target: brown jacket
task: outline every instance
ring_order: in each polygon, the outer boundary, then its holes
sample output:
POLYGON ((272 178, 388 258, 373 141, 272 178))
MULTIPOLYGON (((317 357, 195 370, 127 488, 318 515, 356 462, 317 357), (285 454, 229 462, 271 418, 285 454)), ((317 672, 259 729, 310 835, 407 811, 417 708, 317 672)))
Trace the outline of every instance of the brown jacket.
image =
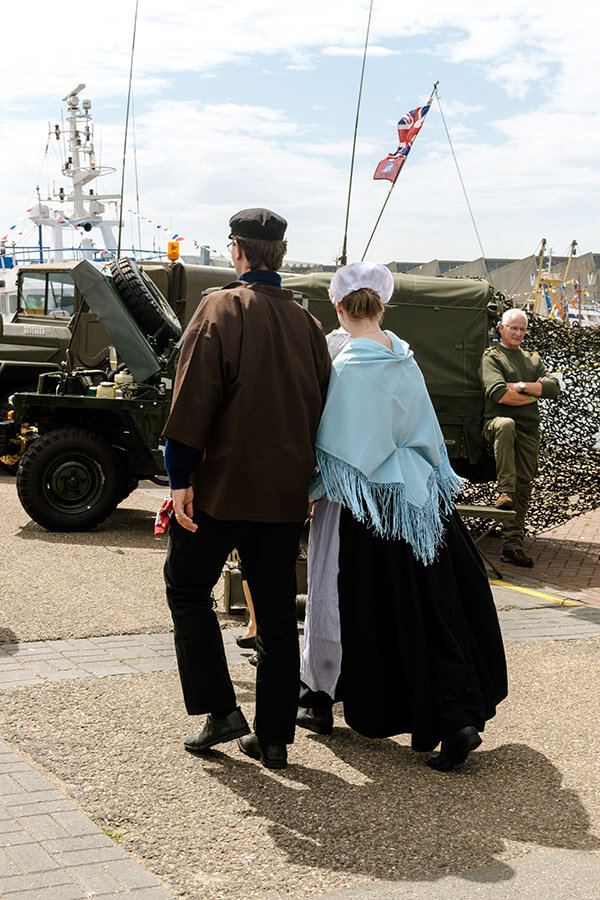
POLYGON ((200 305, 186 332, 176 375, 172 407, 163 435, 206 452, 192 479, 195 506, 217 519, 271 522, 301 522, 306 515, 308 482, 314 465, 314 441, 328 385, 330 361, 327 345, 320 323, 293 300, 292 292, 267 285, 234 283, 208 296, 200 305))

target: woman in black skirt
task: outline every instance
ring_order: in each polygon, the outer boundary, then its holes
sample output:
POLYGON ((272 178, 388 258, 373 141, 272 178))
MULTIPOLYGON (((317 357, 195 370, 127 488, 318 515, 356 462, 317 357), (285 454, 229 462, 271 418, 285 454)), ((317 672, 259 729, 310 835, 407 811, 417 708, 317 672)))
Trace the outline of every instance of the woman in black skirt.
POLYGON ((369 738, 410 733, 413 750, 430 752, 441 742, 441 750, 428 759, 430 767, 444 772, 463 762, 481 742, 480 733, 507 692, 506 662, 497 616, 484 566, 451 501, 462 485, 449 464, 443 437, 421 373, 407 343, 379 326, 385 304, 393 294, 393 279, 387 267, 356 263, 336 271, 329 288, 343 330, 328 337, 334 362, 327 401, 317 438, 317 457, 320 473, 310 489, 314 507, 309 546, 309 587, 301 677, 303 683, 297 724, 320 733, 331 733, 333 699, 342 699, 346 724, 369 738))

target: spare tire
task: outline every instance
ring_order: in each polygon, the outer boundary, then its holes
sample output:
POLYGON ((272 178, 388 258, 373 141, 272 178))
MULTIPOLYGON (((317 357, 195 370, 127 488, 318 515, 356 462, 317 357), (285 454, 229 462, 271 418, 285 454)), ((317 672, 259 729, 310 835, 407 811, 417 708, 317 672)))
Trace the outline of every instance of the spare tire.
POLYGON ((175 314, 167 302, 157 289, 153 289, 150 280, 146 280, 133 261, 125 256, 112 262, 110 267, 116 289, 136 321, 145 333, 153 337, 159 350, 165 349, 170 340, 178 340, 182 332, 181 326, 175 314))

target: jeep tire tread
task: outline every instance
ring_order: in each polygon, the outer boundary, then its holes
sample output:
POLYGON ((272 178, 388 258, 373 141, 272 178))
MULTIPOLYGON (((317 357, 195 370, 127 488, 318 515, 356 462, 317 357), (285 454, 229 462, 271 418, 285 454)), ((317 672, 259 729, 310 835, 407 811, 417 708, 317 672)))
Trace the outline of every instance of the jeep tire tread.
POLYGON ((123 475, 117 453, 103 437, 83 428, 68 426, 45 433, 30 445, 21 460, 17 474, 17 491, 21 504, 34 521, 50 531, 85 531, 99 524, 117 507, 123 490, 123 475))
POLYGON ((181 335, 181 327, 175 315, 167 305, 163 306, 153 294, 143 279, 134 262, 125 256, 111 262, 111 271, 116 289, 136 321, 145 332, 155 337, 157 345, 160 350, 165 349, 170 339, 177 341, 181 335))

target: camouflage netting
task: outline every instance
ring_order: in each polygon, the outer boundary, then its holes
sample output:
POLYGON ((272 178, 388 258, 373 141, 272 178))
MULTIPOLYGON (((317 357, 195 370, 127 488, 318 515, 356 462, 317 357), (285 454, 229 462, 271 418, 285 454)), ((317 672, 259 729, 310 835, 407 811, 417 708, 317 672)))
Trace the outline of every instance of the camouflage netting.
MULTIPOLYGON (((530 316, 528 333, 522 345, 524 349, 534 349, 539 352, 549 372, 558 373, 564 388, 556 401, 544 401, 540 404, 541 418, 541 444, 538 475, 534 482, 532 498, 526 524, 528 534, 538 533, 559 525, 580 514, 600 507, 600 331, 590 328, 569 327, 553 320, 530 316)), ((470 485, 460 498, 462 502, 492 504, 497 496, 494 483, 470 485)), ((481 533, 486 526, 480 522, 472 530, 481 533)))

